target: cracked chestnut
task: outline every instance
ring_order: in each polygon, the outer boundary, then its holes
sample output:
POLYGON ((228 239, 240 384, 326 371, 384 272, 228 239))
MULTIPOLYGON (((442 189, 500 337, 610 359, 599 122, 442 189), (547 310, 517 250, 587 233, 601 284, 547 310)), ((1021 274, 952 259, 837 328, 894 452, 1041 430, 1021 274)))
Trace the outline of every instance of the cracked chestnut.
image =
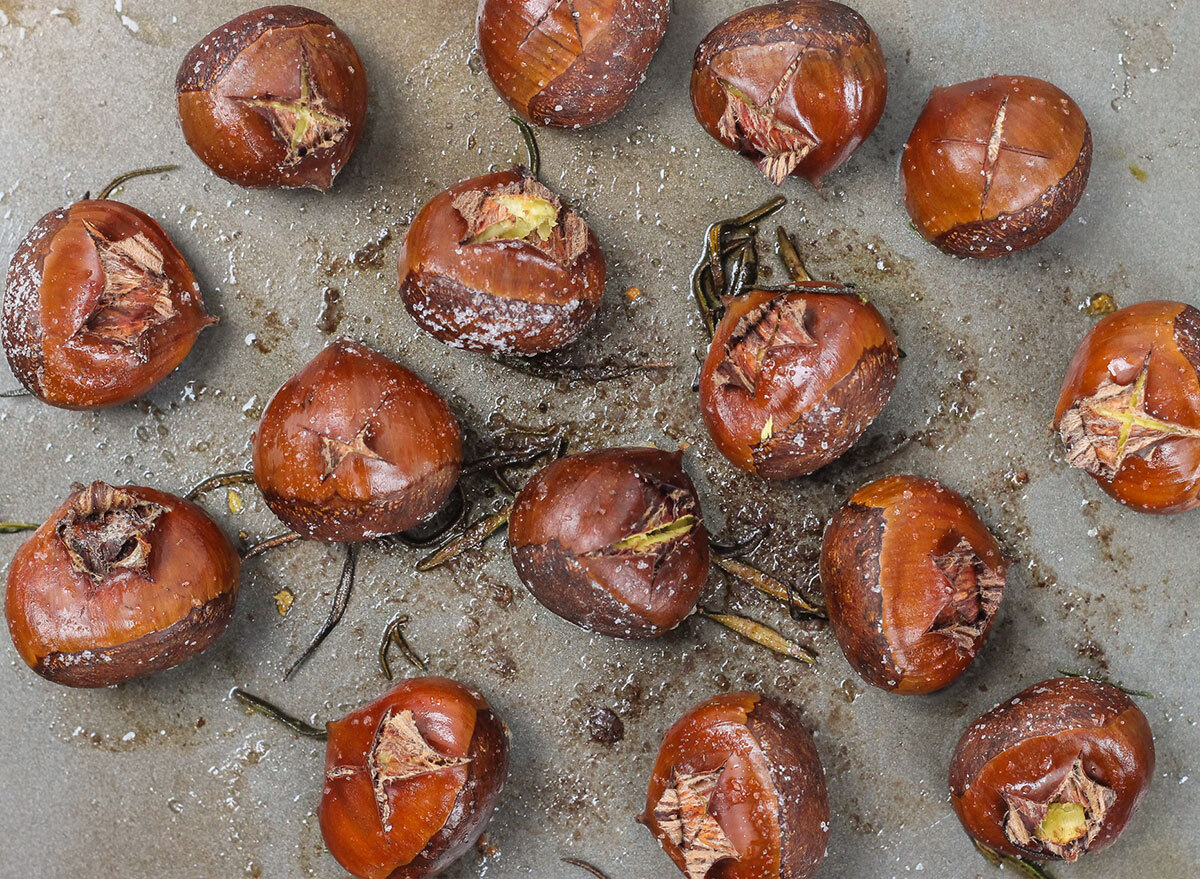
POLYGON ((825 858, 830 816, 823 768, 812 737, 798 713, 789 706, 750 692, 736 692, 713 697, 689 710, 667 731, 653 770, 644 812, 639 818, 688 879, 810 879, 825 858))
POLYGON ((421 879, 436 876, 473 848, 489 822, 508 775, 509 730, 481 695, 453 680, 434 676, 408 679, 372 703, 327 726, 325 782, 317 814, 324 842, 333 856, 348 872, 361 879, 421 879))
POLYGON ((899 350, 894 334, 876 308, 850 290, 830 283, 806 282, 778 290, 756 289, 729 303, 718 324, 700 375, 700 399, 704 421, 719 451, 738 468, 771 479, 788 479, 808 474, 843 456, 881 412, 896 384, 899 350))
POLYGON ((159 224, 136 208, 108 199, 85 200, 44 216, 28 233, 11 261, 3 302, 2 337, 9 364, 16 378, 38 399, 60 408, 95 409, 116 405, 145 394, 176 368, 188 354, 201 330, 217 321, 206 313, 201 293, 187 262, 159 224))
POLYGON ((694 486, 681 465, 682 454, 649 448, 617 448, 582 453, 557 460, 535 475, 517 497, 509 522, 508 538, 516 572, 535 598, 553 613, 589 631, 620 638, 653 638, 674 628, 693 612, 709 573, 709 544, 694 486))
POLYGON ((1097 322, 1077 349, 1062 387, 1054 423, 1066 448, 1069 464, 1090 474, 1105 493, 1141 512, 1168 513, 1185 511, 1200 505, 1200 309, 1179 302, 1151 301, 1122 309, 1097 322))
POLYGON ((830 0, 786 0, 745 9, 720 24, 702 41, 695 55, 691 83, 691 98, 696 118, 709 134, 724 145, 750 158, 776 186, 793 174, 819 185, 821 178, 844 163, 877 126, 887 99, 887 75, 882 49, 874 32, 856 11, 830 0))
POLYGON ((950 684, 964 672, 983 645, 998 612, 1006 582, 1006 565, 996 540, 965 499, 934 480, 895 475, 861 487, 834 515, 825 531, 820 558, 820 571, 830 623, 846 658, 862 678, 874 686, 902 694, 927 694, 950 684))
POLYGON ((1092 162, 1092 137, 1082 109, 1065 93, 1050 83, 1027 76, 995 76, 934 90, 910 134, 901 159, 901 183, 907 209, 920 235, 944 251, 960 257, 990 259, 1031 247, 1053 233, 1074 210, 1085 190, 1092 162))
POLYGON ((521 168, 468 179, 441 193, 423 207, 406 234, 399 261, 400 288, 405 307, 417 324, 436 338, 452 346, 491 353, 530 355, 551 351, 575 340, 597 311, 605 286, 605 259, 595 237, 580 214, 521 168))
POLYGON ((330 345, 280 388, 267 405, 253 439, 253 474, 267 505, 288 527, 307 538, 333 542, 358 542, 405 531, 432 518, 440 510, 457 483, 462 461, 460 426, 445 401, 414 373, 360 344, 341 340, 330 345))
POLYGON ((231 618, 239 586, 240 559, 224 532, 199 507, 181 498, 149 488, 96 483, 76 489, 16 552, 8 572, 5 609, 12 641, 22 659, 42 677, 72 687, 108 686, 176 666, 203 651, 223 633, 231 618))
POLYGON ((1083 678, 1056 678, 1033 686, 975 720, 959 740, 950 768, 951 801, 965 829, 977 841, 997 851, 1028 859, 1074 861, 1084 854, 1109 847, 1130 822, 1150 784, 1155 762, 1153 737, 1146 717, 1127 695, 1114 686, 1083 678))
POLYGON ((551 127, 583 128, 609 120, 624 108, 641 82, 667 30, 671 0, 595 0, 585 3, 568 0, 481 0, 477 17, 477 45, 487 73, 504 101, 527 121, 551 127))
POLYGON ((311 188, 326 191, 350 158, 363 134, 369 91, 363 64, 350 39, 325 15, 303 7, 280 4, 251 11, 215 29, 190 50, 182 62, 176 80, 177 105, 183 133, 190 148, 217 175, 243 186, 257 188, 311 188))

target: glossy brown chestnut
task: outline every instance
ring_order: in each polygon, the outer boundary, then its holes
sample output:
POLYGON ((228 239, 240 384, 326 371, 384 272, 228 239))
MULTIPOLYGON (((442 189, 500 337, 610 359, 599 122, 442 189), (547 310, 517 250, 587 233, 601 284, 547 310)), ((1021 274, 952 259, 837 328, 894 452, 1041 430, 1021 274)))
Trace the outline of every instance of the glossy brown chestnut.
POLYGON ((934 480, 895 475, 863 486, 837 511, 825 531, 819 567, 831 626, 847 659, 864 680, 877 687, 905 694, 929 693, 949 685, 963 673, 983 645, 998 612, 1006 582, 1006 565, 996 540, 965 499, 934 480))
POLYGON ((811 735, 794 709, 751 692, 737 692, 716 696, 692 708, 668 730, 653 770, 644 814, 638 819, 647 826, 669 857, 689 879, 810 879, 824 859, 829 829, 829 811, 824 772, 811 735))
POLYGON ((253 441, 253 474, 268 506, 289 528, 308 538, 333 542, 358 542, 407 530, 435 516, 455 487, 462 464, 461 434, 457 421, 444 400, 413 373, 362 345, 340 339, 326 348, 278 390, 266 407, 253 441))
POLYGON ((671 0, 590 0, 584 4, 563 0, 480 0, 477 18, 477 44, 486 70, 501 97, 524 119, 540 125, 578 129, 604 122, 623 110, 642 81, 667 29, 671 0))
POLYGON ((509 729, 481 695, 452 680, 436 677, 408 679, 377 700, 328 725, 325 782, 317 814, 325 845, 345 869, 360 879, 424 879, 438 875, 475 845, 488 823, 508 777, 509 729))
POLYGON ((720 24, 701 43, 695 55, 691 85, 692 104, 698 122, 718 141, 752 159, 772 182, 779 185, 791 174, 815 183, 845 162, 877 126, 887 99, 887 75, 883 53, 875 33, 857 12, 831 0, 785 0, 745 9, 720 24))
POLYGON ((281 5, 261 8, 237 17, 208 34, 184 58, 176 79, 177 106, 184 135, 190 148, 214 173, 241 186, 261 188, 308 187, 325 191, 350 158, 363 135, 369 91, 363 64, 350 39, 325 15, 300 6, 281 5))
POLYGON ((1101 851, 1113 842, 1129 823, 1149 786, 1155 761, 1153 737, 1145 715, 1122 691, 1110 685, 1082 678, 1057 678, 1037 684, 978 718, 966 731, 956 747, 950 770, 951 801, 964 827, 975 840, 999 852, 1023 858, 1074 861, 1087 852, 1101 851))
POLYGON ((157 222, 135 208, 109 199, 85 200, 44 216, 26 236, 10 263, 3 303, 2 338, 8 361, 16 378, 36 397, 52 405, 72 409, 93 409, 116 405, 148 392, 184 360, 202 329, 217 321, 205 312, 202 296, 188 263, 157 222))
POLYGON ((704 421, 719 451, 740 469, 771 479, 787 479, 811 473, 843 455, 881 412, 895 386, 900 351, 892 331, 875 307, 839 285, 811 282, 776 290, 756 289, 730 303, 717 327, 700 376, 700 399, 704 421))
POLYGON ((232 615, 239 585, 240 558, 223 532, 200 508, 171 494, 136 486, 116 487, 99 482, 77 489, 17 551, 8 573, 5 609, 12 641, 22 659, 42 677, 72 687, 105 687, 175 666, 205 650, 225 629, 232 615))
POLYGON ((422 328, 440 340, 456 347, 486 352, 530 355, 554 350, 575 340, 596 312, 605 287, 605 259, 596 239, 580 215, 520 168, 466 180, 440 194, 423 207, 406 234, 399 261, 400 289, 407 311, 422 328))
POLYGON ((1104 491, 1124 504, 1142 512, 1167 513, 1186 511, 1200 505, 1200 309, 1178 302, 1152 301, 1125 308, 1102 319, 1087 335, 1074 355, 1061 391, 1054 423, 1067 449, 1068 462, 1090 474, 1104 491))
POLYGON ((955 256, 989 259, 1034 246, 1059 228, 1080 201, 1088 180, 1092 157, 1092 134, 1082 111, 1068 95, 1049 83, 1031 77, 995 76, 934 90, 909 137, 901 159, 901 184, 909 214, 922 237, 955 256))
POLYGON ((709 544, 694 486, 681 466, 682 454, 649 448, 617 448, 582 453, 555 461, 534 476, 518 496, 510 517, 508 535, 513 561, 520 578, 539 602, 556 614, 589 631, 620 638, 651 638, 667 633, 693 612, 709 571, 709 544))

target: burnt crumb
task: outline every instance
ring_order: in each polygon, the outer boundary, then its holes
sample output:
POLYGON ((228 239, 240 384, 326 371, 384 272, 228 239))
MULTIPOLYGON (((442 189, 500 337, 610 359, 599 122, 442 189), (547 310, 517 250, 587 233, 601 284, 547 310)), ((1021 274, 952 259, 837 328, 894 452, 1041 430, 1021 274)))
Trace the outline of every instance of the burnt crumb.
POLYGON ((605 745, 612 746, 623 740, 625 734, 624 723, 616 713, 607 707, 593 706, 588 713, 586 724, 589 737, 595 742, 605 745))

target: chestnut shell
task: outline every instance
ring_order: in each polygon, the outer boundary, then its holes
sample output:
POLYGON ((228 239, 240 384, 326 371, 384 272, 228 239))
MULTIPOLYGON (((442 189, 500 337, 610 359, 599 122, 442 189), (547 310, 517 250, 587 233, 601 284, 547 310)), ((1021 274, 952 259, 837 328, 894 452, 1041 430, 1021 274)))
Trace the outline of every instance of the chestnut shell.
POLYGON ((812 282, 776 290, 756 289, 729 304, 718 325, 700 374, 700 400, 704 422, 718 450, 738 468, 771 479, 788 479, 808 474, 843 456, 881 412, 897 382, 899 350, 894 334, 876 308, 838 285, 812 282))
POLYGON ((253 440, 253 473, 267 506, 291 529, 308 538, 333 542, 356 542, 405 531, 435 516, 457 484, 463 458, 459 425, 445 401, 412 372, 360 344, 339 340, 326 348, 278 390, 267 405, 253 440))
POLYGON ((1127 307, 1103 318, 1092 328, 1076 350, 1063 384, 1053 423, 1067 444, 1069 461, 1089 473, 1106 493, 1137 511, 1155 513, 1182 512, 1200 506, 1200 309, 1180 302, 1154 301, 1127 307), (1135 432, 1125 454, 1113 460, 1120 439, 1112 434, 1117 426, 1102 420, 1079 422, 1073 430, 1067 415, 1106 389, 1120 394, 1141 384, 1144 396, 1140 410, 1165 426, 1160 430, 1135 432))
POLYGON ((489 191, 520 184, 529 179, 521 169, 489 174, 466 180, 437 195, 422 208, 406 234, 399 259, 400 290, 407 311, 422 328, 441 341, 454 346, 483 352, 528 355, 552 351, 575 340, 594 316, 604 291, 606 272, 604 257, 594 233, 588 230, 586 249, 573 263, 565 266, 524 240, 497 240, 467 245, 468 225, 453 203, 460 195, 476 191, 489 191))
POLYGON ((489 822, 508 775, 509 730, 482 695, 452 680, 436 676, 408 679, 373 702, 327 725, 326 776, 317 815, 326 847, 346 870, 361 879, 423 879, 438 875, 473 847, 489 822), (388 821, 386 828, 370 770, 371 754, 378 732, 389 715, 409 710, 421 736, 438 754, 469 761, 393 781, 386 786, 388 821))
POLYGON ((151 488, 126 485, 117 489, 138 501, 162 508, 144 536, 147 543, 144 567, 116 567, 96 578, 76 566, 65 538, 59 532, 60 524, 84 494, 111 488, 99 482, 92 487, 76 489, 17 550, 8 572, 5 608, 10 635, 19 655, 35 672, 51 681, 73 687, 105 687, 175 666, 202 652, 222 634, 231 619, 239 587, 240 558, 220 527, 199 507, 183 499, 151 488))
POLYGON ((25 237, 9 265, 0 332, 13 375, 37 398, 54 406, 71 409, 96 409, 120 404, 145 394, 176 368, 188 354, 201 330, 217 321, 206 313, 199 287, 186 260, 156 221, 137 209, 113 200, 85 200, 43 216, 25 237), (102 250, 136 247, 136 260, 126 264, 163 294, 159 303, 144 297, 141 286, 128 292, 129 278, 110 278, 102 262, 102 250))
POLYGON ((1054 678, 1033 686, 981 716, 967 728, 954 751, 949 778, 951 801, 965 829, 973 838, 995 850, 1021 858, 1050 859, 1045 849, 1015 846, 1004 830, 1009 804, 1004 794, 1042 801, 1053 796, 1078 759, 1089 778, 1116 793, 1099 833, 1086 848, 1090 852, 1100 851, 1112 843, 1130 821, 1149 786, 1155 761, 1153 737, 1146 717, 1128 696, 1114 686, 1082 678, 1054 678))
POLYGON ((549 0, 480 0, 476 22, 477 44, 487 72, 504 101, 525 120, 550 127, 581 128, 605 122, 625 108, 644 76, 665 34, 670 14, 671 0, 598 0, 584 4, 549 0))
POLYGON ((559 616, 587 630, 618 638, 651 638, 667 633, 692 613, 709 574, 709 546, 695 489, 681 465, 682 454, 649 448, 616 448, 582 453, 555 461, 535 475, 518 495, 510 517, 508 535, 513 562, 522 581, 538 601, 559 616), (691 528, 667 541, 641 547, 629 545, 630 537, 680 520, 692 516, 691 528))
POLYGON ((1022 76, 995 76, 934 90, 908 138, 901 160, 901 184, 908 211, 922 237, 955 256, 988 259, 1028 248, 1052 234, 1074 210, 1086 187, 1092 160, 1091 131, 1080 107, 1064 92, 1043 80, 1022 76))
POLYGON ((249 11, 215 29, 188 52, 179 69, 176 81, 177 106, 185 139, 195 154, 219 176, 243 186, 257 188, 308 187, 326 191, 351 156, 363 135, 369 91, 363 63, 350 39, 325 15, 303 7, 281 4, 249 11))
POLYGON ((639 817, 675 864, 691 879, 811 879, 825 857, 830 817, 824 772, 811 735, 797 712, 789 706, 747 691, 719 695, 698 704, 681 717, 666 733, 652 773, 644 813, 639 817), (685 854, 655 814, 664 793, 678 777, 721 771, 707 808, 738 855, 720 859, 705 873, 687 871, 685 854))
POLYGON ((752 159, 778 185, 790 174, 819 185, 821 178, 844 163, 874 130, 883 113, 887 95, 887 73, 882 49, 875 33, 857 12, 831 0, 786 0, 745 9, 719 24, 701 43, 695 55, 691 83, 691 98, 696 118, 714 139, 752 159))
POLYGON ((983 645, 994 622, 1004 590, 1006 565, 996 540, 965 499, 934 480, 895 475, 861 487, 834 515, 824 534, 819 567, 831 626, 848 661, 869 684, 903 694, 928 693, 949 685, 965 671, 983 645))

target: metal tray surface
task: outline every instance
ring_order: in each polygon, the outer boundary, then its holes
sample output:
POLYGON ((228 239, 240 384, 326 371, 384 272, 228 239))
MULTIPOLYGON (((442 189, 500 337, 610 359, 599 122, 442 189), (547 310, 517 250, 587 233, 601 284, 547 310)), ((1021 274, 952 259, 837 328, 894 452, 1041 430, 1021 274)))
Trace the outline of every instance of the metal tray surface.
MULTIPOLYGON (((713 531, 736 535, 768 522, 774 531, 754 560, 804 587, 813 587, 822 524, 857 485, 905 471, 940 478, 972 499, 1015 563, 1008 596, 990 643, 963 679, 937 696, 903 699, 861 684, 825 627, 792 623, 778 606, 714 577, 710 604, 728 604, 816 647, 822 658, 814 671, 695 618, 656 643, 625 643, 585 634, 546 612, 519 586, 500 538, 436 573, 414 575, 418 552, 386 541, 363 550, 357 587, 342 625, 290 684, 281 672, 323 619, 341 562, 341 548, 301 543, 246 565, 240 608, 227 634, 202 658, 150 679, 91 693, 46 684, 0 638, 0 877, 337 877, 345 874, 324 850, 316 820, 323 748, 240 708, 227 694, 239 684, 318 720, 334 718, 386 689, 374 657, 382 627, 399 610, 413 617, 406 633, 432 670, 480 687, 513 729, 513 775, 483 848, 446 873, 450 877, 581 876, 559 858, 585 858, 618 879, 676 874, 634 817, 663 731, 690 705, 716 692, 749 687, 797 703, 812 728, 827 771, 834 819, 824 877, 986 877, 994 871, 972 851, 947 802, 948 755, 965 724, 998 701, 1062 668, 1099 673, 1157 695, 1142 703, 1158 739, 1155 783, 1138 817, 1111 850, 1054 871, 1061 878, 1200 875, 1196 568, 1200 513, 1158 518, 1127 512, 1066 463, 1047 423, 1072 349, 1094 321, 1080 306, 1103 291, 1123 305, 1166 296, 1200 305, 1200 87, 1200 5, 1190 0, 857 1, 886 49, 892 92, 879 130, 821 190, 789 180, 783 221, 797 233, 813 274, 866 286, 908 351, 894 399, 853 452, 811 478, 773 485, 737 473, 714 452, 690 386, 705 339, 687 290, 704 225, 766 201, 775 192, 754 168, 711 141, 694 122, 687 95, 691 55, 702 36, 744 0, 679 0, 665 45, 626 113, 588 132, 542 132, 544 176, 583 209, 607 251, 612 279, 601 314, 579 347, 584 359, 639 352, 676 367, 599 384, 536 378, 434 342, 413 325, 398 300, 395 262, 406 225, 426 198, 459 179, 518 160, 520 140, 472 50, 475 0, 310 0, 352 36, 368 67, 372 94, 367 136, 331 193, 246 191, 213 177, 185 147, 174 112, 173 76, 186 49, 212 28, 253 5, 229 0, 192 4, 152 0, 0 0, 0 250, 6 261, 36 219, 133 167, 178 161, 179 171, 129 184, 120 197, 157 217, 190 260, 220 326, 206 332, 185 364, 143 401, 100 413, 67 413, 23 399, 0 400, 0 514, 40 521, 78 480, 128 480, 180 491, 207 475, 246 465, 251 431, 269 394, 336 334, 359 339, 417 370, 447 397, 475 437, 506 426, 570 423, 573 449, 632 443, 684 446, 713 531), (1090 187, 1069 223, 1041 247, 989 264, 954 261, 911 231, 897 188, 898 151, 931 88, 998 71, 1052 79, 1084 107, 1097 143, 1090 187), (618 713, 626 734, 615 746, 592 740, 587 717, 599 707, 618 713), (297 597, 289 616, 280 617, 271 596, 286 585, 297 597), (636 283, 646 294, 632 305, 620 294, 636 283)), ((279 527, 251 489, 235 517, 217 492, 205 502, 229 529, 263 537, 279 527)), ((23 538, 0 537, 6 558, 23 538)))

